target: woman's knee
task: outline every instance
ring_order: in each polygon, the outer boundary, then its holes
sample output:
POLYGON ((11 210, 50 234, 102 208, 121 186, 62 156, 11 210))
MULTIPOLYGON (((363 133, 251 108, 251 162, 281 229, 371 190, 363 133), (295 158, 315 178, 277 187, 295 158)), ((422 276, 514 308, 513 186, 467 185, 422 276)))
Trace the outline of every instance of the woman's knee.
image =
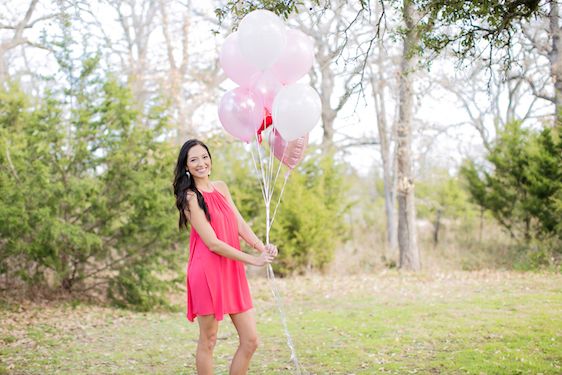
POLYGON ((245 338, 240 340, 240 345, 247 351, 253 353, 257 350, 259 343, 258 337, 256 336, 250 336, 249 337, 245 337, 245 338))
POLYGON ((201 333, 199 339, 201 346, 205 349, 212 352, 216 344, 217 338, 217 332, 207 332, 205 333, 201 333))

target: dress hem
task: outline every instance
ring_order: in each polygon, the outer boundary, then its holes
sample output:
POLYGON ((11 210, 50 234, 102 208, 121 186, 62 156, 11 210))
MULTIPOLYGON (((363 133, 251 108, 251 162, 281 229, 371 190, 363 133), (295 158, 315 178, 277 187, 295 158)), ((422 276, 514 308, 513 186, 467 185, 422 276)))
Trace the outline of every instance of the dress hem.
MULTIPOLYGON (((239 310, 232 312, 224 312, 222 313, 223 317, 224 317, 224 315, 238 314, 241 313, 251 310, 253 307, 254 306, 250 306, 250 307, 239 310)), ((216 315, 215 313, 203 314, 194 313, 192 314, 192 318, 191 320, 188 316, 187 318, 189 321, 193 323, 197 317, 197 316, 216 315)), ((218 321, 222 321, 224 318, 220 318, 222 319, 215 319, 218 321)))

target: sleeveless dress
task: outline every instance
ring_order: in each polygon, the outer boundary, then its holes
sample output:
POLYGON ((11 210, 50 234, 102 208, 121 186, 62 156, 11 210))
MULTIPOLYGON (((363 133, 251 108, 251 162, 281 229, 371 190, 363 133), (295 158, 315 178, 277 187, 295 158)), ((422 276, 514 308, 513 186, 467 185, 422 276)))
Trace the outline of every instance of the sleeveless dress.
MULTIPOLYGON (((193 322, 197 315, 214 315, 215 319, 219 321, 223 319, 224 314, 232 314, 247 311, 253 307, 245 271, 245 267, 242 262, 230 259, 211 251, 205 244, 195 229, 191 226, 190 239, 190 248, 189 261, 187 267, 187 317, 189 321, 193 322)), ((201 191, 209 212, 211 219, 210 223, 218 239, 239 250, 240 247, 237 222, 235 214, 228 200, 215 188, 210 192, 201 191)))

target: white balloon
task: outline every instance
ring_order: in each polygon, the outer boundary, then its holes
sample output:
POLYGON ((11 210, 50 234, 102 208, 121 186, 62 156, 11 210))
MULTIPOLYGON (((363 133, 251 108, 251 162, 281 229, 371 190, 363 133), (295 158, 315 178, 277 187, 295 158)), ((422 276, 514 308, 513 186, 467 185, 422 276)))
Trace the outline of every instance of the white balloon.
POLYGON ((286 44, 286 36, 285 27, 282 20, 272 12, 265 10, 256 10, 246 15, 241 21, 238 30, 239 37, 238 41, 242 54, 248 62, 263 70, 274 64, 282 53, 286 44))
POLYGON ((319 121, 321 113, 321 101, 319 96, 313 88, 305 84, 297 84, 299 83, 286 86, 279 91, 274 100, 272 108, 272 115, 273 125, 286 141, 291 141, 303 136, 310 132, 319 121))

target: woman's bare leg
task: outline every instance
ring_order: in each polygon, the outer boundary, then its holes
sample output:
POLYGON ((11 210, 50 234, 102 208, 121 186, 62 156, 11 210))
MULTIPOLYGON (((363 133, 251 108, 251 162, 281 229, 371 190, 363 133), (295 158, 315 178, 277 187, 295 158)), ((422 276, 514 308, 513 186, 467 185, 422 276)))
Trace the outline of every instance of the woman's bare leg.
POLYGON ((247 373, 251 359, 258 346, 258 342, 256 325, 253 310, 250 310, 242 313, 230 315, 232 321, 235 326, 239 336, 239 346, 232 361, 229 374, 232 375, 244 375, 247 373))
POLYGON ((213 350, 215 346, 217 337, 218 327, 219 326, 218 322, 213 315, 206 315, 197 317, 200 333, 197 347, 196 358, 196 366, 198 375, 213 375, 213 350))

